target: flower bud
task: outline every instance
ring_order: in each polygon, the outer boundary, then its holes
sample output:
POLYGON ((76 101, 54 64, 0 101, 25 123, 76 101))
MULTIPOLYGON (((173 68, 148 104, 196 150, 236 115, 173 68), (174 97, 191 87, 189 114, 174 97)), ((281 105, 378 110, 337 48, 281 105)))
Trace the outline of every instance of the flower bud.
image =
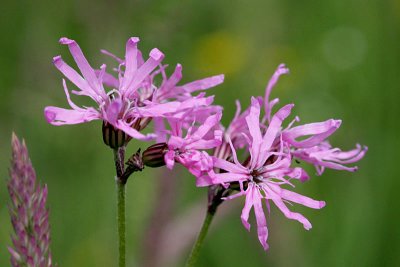
POLYGON ((151 122, 152 118, 151 117, 147 117, 145 118, 136 118, 134 123, 132 124, 132 128, 137 129, 135 130, 140 131, 147 127, 147 125, 151 122))
POLYGON ((140 155, 140 149, 141 151, 140 147, 137 152, 130 157, 126 163, 129 166, 126 168, 131 170, 132 171, 130 172, 141 171, 145 168, 144 167, 143 161, 140 155))
POLYGON ((103 140, 105 144, 113 149, 116 149, 123 146, 124 145, 132 138, 128 136, 123 131, 116 128, 114 126, 107 122, 103 121, 102 130, 103 136, 103 140))
POLYGON ((143 162, 146 166, 155 168, 156 167, 160 167, 165 165, 165 163, 164 156, 168 149, 168 145, 165 143, 158 143, 149 147, 143 152, 142 157, 143 162))

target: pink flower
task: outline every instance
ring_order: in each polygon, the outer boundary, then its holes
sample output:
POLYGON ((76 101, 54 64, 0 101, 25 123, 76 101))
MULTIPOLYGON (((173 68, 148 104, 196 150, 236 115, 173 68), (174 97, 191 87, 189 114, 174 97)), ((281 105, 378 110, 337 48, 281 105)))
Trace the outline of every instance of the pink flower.
POLYGON ((175 162, 179 162, 188 169, 191 173, 197 177, 207 174, 213 173, 213 161, 212 159, 205 150, 217 147, 221 144, 222 134, 221 130, 214 130, 212 138, 206 138, 207 135, 214 126, 219 123, 222 115, 220 112, 209 117, 195 130, 194 126, 188 129, 185 137, 182 137, 182 123, 176 120, 170 121, 171 129, 171 136, 167 142, 168 150, 164 157, 166 164, 169 169, 173 168, 175 162))
POLYGON ((143 134, 138 132, 145 127, 152 118, 179 117, 186 111, 195 107, 211 105, 214 97, 207 97, 203 94, 193 97, 189 93, 199 90, 203 90, 223 82, 223 76, 217 76, 180 86, 175 86, 175 82, 180 81, 181 75, 176 71, 169 80, 165 78, 161 88, 157 88, 153 82, 154 76, 165 70, 158 70, 165 55, 156 48, 151 50, 148 60, 144 61, 142 54, 137 46, 139 38, 133 37, 128 40, 126 47, 125 60, 115 57, 120 64, 118 70, 118 80, 105 71, 106 66, 102 65, 98 71, 94 70, 87 61, 78 45, 75 41, 65 38, 60 38, 60 43, 68 46, 81 74, 77 72, 63 61, 60 56, 54 57, 54 64, 79 90, 71 92, 77 95, 82 95, 90 97, 97 104, 93 107, 80 107, 72 102, 64 79, 63 82, 64 89, 71 109, 47 106, 44 112, 48 122, 54 125, 75 124, 96 120, 101 120, 124 132, 131 137, 140 140, 155 139, 155 134, 143 134), (175 99, 169 99, 170 95, 165 93, 171 89, 175 92, 175 99), (112 90, 106 93, 104 85, 111 86, 112 90))
POLYGON ((268 231, 263 207, 262 206, 262 199, 266 200, 267 207, 269 207, 269 201, 272 201, 283 213, 287 218, 299 221, 307 230, 311 228, 311 224, 305 217, 298 213, 292 212, 287 208, 285 202, 294 202, 315 209, 319 209, 325 206, 325 202, 312 199, 298 194, 281 187, 285 185, 293 186, 289 179, 303 179, 305 174, 301 168, 290 168, 292 157, 288 145, 282 141, 281 130, 282 121, 289 116, 293 105, 287 105, 282 108, 272 117, 264 135, 262 133, 259 122, 260 116, 260 103, 254 98, 252 98, 251 108, 246 120, 247 125, 250 136, 248 137, 250 160, 245 166, 239 162, 236 155, 236 151, 231 141, 230 143, 233 156, 233 163, 219 158, 214 158, 214 167, 224 170, 224 172, 214 174, 210 177, 201 177, 198 183, 202 186, 207 186, 213 184, 221 184, 228 187, 228 184, 239 183, 240 188, 240 192, 227 198, 230 199, 245 195, 246 201, 241 216, 242 222, 246 229, 250 230, 250 225, 248 222, 250 211, 253 207, 256 216, 258 236, 260 242, 265 250, 269 249, 267 243, 268 231), (278 147, 275 146, 277 139, 279 143, 278 147))

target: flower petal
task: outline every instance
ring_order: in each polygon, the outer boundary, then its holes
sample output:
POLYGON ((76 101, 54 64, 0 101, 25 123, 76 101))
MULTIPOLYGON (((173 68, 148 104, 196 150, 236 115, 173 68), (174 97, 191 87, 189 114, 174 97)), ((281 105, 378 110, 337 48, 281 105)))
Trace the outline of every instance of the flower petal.
POLYGON ((280 64, 271 78, 268 83, 265 92, 264 103, 265 113, 265 117, 269 119, 267 120, 270 121, 270 116, 272 108, 276 103, 278 100, 269 101, 270 94, 273 88, 276 84, 278 82, 279 78, 282 74, 286 74, 289 73, 289 69, 283 64, 280 64))
POLYGON ((294 127, 283 131, 283 140, 294 146, 298 148, 307 148, 318 145, 320 143, 333 133, 339 128, 341 124, 341 120, 332 119, 322 122, 312 123, 294 127), (296 138, 302 137, 310 135, 312 136, 302 141, 297 141, 296 138))
POLYGON ((266 132, 262 140, 262 143, 260 149, 258 160, 255 166, 258 167, 262 167, 269 156, 269 153, 272 145, 281 129, 282 122, 289 116, 294 105, 292 104, 288 104, 280 109, 277 113, 275 113, 271 120, 270 124, 269 124, 266 132))
MULTIPOLYGON (((114 76, 107 72, 104 72, 102 77, 102 81, 105 85, 116 89, 119 88, 119 83, 118 79, 114 77, 114 76)), ((101 71, 99 70, 95 70, 96 76, 99 77, 101 71)))
POLYGON ((99 102, 99 97, 96 92, 90 86, 85 79, 72 68, 62 60, 61 56, 57 56, 53 58, 53 63, 58 70, 82 91, 82 94, 90 97, 95 101, 99 102))
POLYGON ((173 151, 168 151, 164 156, 164 158, 166 165, 168 169, 172 170, 175 162, 175 152, 173 151))
POLYGON ((73 40, 63 37, 64 38, 60 38, 59 42, 62 44, 67 45, 78 67, 83 75, 83 76, 90 86, 96 93, 102 96, 106 95, 105 94, 102 84, 98 81, 97 77, 94 70, 90 65, 83 54, 82 51, 77 43, 73 40))
POLYGON ((118 120, 116 124, 114 126, 127 134, 131 137, 138 140, 147 141, 153 140, 156 138, 155 134, 147 134, 145 135, 134 129, 129 125, 125 122, 121 120, 118 120))
POLYGON ((251 156, 251 160, 250 169, 254 169, 258 162, 258 159, 260 155, 260 149, 263 141, 259 123, 260 110, 260 106, 256 98, 252 97, 251 100, 250 114, 246 117, 246 121, 248 126, 249 132, 252 138, 250 152, 251 156))
POLYGON ((216 86, 224 82, 224 75, 217 75, 215 76, 214 76, 191 82, 181 86, 178 86, 177 89, 180 89, 185 92, 191 93, 196 91, 208 89, 216 86))
POLYGON ((272 198, 272 200, 275 204, 282 212, 287 218, 291 219, 296 220, 303 224, 303 227, 307 230, 311 229, 312 227, 311 223, 308 221, 309 220, 299 213, 293 212, 290 211, 281 199, 282 198, 272 198))
POLYGON ((215 157, 213 158, 214 162, 214 166, 218 168, 222 169, 228 172, 235 173, 245 174, 248 172, 247 168, 242 167, 244 166, 234 164, 223 159, 217 158, 215 157))
POLYGON ((242 223, 247 230, 250 231, 250 225, 248 221, 251 209, 253 206, 255 201, 254 196, 254 186, 252 182, 248 187, 246 191, 246 197, 245 204, 242 210, 241 217, 241 219, 242 223))
POLYGON ((218 124, 221 119, 222 115, 222 113, 217 113, 207 118, 205 122, 201 125, 199 127, 196 131, 192 136, 193 138, 200 139, 204 137, 216 124, 218 124))
POLYGON ((113 125, 116 125, 117 121, 118 118, 123 104, 120 98, 117 98, 110 100, 111 102, 110 104, 106 106, 106 109, 104 114, 105 116, 105 120, 106 120, 113 125))
POLYGON ((150 58, 142 65, 135 72, 132 77, 130 73, 125 74, 123 80, 120 90, 123 93, 127 92, 126 93, 128 97, 133 95, 146 77, 158 66, 163 59, 164 58, 164 54, 159 50, 155 48, 151 50, 150 54, 150 58), (125 82, 125 78, 126 79, 130 82, 125 82))
POLYGON ((268 230, 265 216, 264 211, 262 206, 261 195, 257 188, 253 190, 255 190, 253 198, 254 211, 256 219, 257 225, 257 230, 258 238, 264 249, 264 250, 268 250, 269 247, 267 243, 268 235, 268 230))
POLYGON ((196 177, 196 186, 199 187, 203 187, 210 186, 214 184, 213 179, 210 175, 206 174, 198 177, 196 177))
POLYGON ((73 124, 78 124, 91 121, 93 120, 100 119, 100 115, 95 109, 91 108, 79 110, 72 110, 51 106, 49 106, 44 109, 44 114, 47 121, 49 123, 56 126, 68 124, 68 125, 73 124))
POLYGON ((125 64, 124 78, 122 79, 121 86, 121 91, 124 91, 129 85, 134 77, 138 67, 138 55, 139 51, 137 47, 138 42, 140 41, 138 37, 131 37, 126 43, 125 64))
POLYGON ((292 202, 300 204, 307 207, 315 209, 319 209, 323 208, 326 204, 325 201, 318 201, 308 197, 299 194, 292 191, 280 188, 278 185, 269 184, 269 187, 277 194, 283 199, 285 199, 292 202))
POLYGON ((214 179, 214 184, 221 184, 233 182, 243 181, 248 179, 248 175, 240 173, 216 173, 214 179))

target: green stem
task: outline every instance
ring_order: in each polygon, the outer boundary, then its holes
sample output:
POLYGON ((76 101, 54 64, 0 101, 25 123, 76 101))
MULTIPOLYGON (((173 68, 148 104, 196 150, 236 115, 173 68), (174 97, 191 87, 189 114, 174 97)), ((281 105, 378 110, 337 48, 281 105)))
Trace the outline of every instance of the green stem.
POLYGON ((119 267, 125 267, 125 250, 126 252, 125 245, 126 236, 125 227, 125 184, 118 180, 117 181, 117 191, 118 197, 117 199, 118 213, 117 217, 118 221, 118 226, 119 248, 119 267))
POLYGON ((126 256, 126 250, 125 245, 126 241, 125 220, 126 220, 125 213, 125 190, 126 178, 124 178, 124 167, 125 147, 121 147, 114 150, 114 158, 116 170, 117 178, 116 176, 117 190, 117 212, 118 234, 119 256, 119 267, 125 267, 126 265, 125 260, 126 256))
POLYGON ((193 246, 192 250, 186 263, 186 267, 191 267, 195 266, 195 264, 199 255, 200 250, 202 246, 204 240, 207 234, 210 225, 214 216, 215 212, 216 211, 212 209, 208 209, 207 212, 206 216, 203 223, 202 227, 195 243, 193 246))

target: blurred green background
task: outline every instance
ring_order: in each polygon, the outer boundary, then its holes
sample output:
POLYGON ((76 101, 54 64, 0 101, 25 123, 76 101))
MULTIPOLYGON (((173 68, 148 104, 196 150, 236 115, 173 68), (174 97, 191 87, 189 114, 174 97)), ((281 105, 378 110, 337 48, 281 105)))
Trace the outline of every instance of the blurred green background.
MULTIPOLYGON (((92 66, 98 66, 107 59, 98 52, 103 47, 123 57, 125 41, 131 36, 140 36, 140 48, 146 53, 155 46, 167 54, 164 62, 172 66, 182 62, 185 82, 211 75, 226 73, 225 83, 209 92, 216 95, 216 103, 225 106, 223 122, 227 124, 234 112, 234 101, 239 98, 246 107, 251 96, 263 94, 266 83, 279 63, 286 62, 292 73, 283 77, 273 92, 273 97, 280 97, 282 103, 295 102, 295 112, 305 122, 321 121, 330 118, 343 118, 342 128, 331 138, 332 144, 349 150, 357 142, 370 146, 368 154, 359 164, 360 170, 354 174, 329 170, 321 177, 315 177, 315 171, 310 167, 311 181, 296 187, 297 192, 328 202, 323 210, 292 207, 308 217, 313 224, 312 231, 305 231, 299 223, 287 220, 275 207, 268 218, 270 249, 266 254, 258 242, 254 225, 250 234, 241 226, 240 215, 243 199, 223 204, 206 242, 197 266, 400 266, 400 251, 398 154, 400 146, 398 115, 400 54, 399 49, 400 1, 356 0, 296 1, 283 0, 214 1, 151 1, 147 0, 127 1, 15 1, 2 1, 0 21, 0 138, 0 266, 9 266, 7 247, 10 243, 11 227, 8 216, 6 183, 10 153, 10 139, 12 130, 26 139, 32 160, 41 181, 49 186, 49 203, 51 220, 53 259, 62 267, 116 266, 117 254, 114 173, 111 150, 102 143, 100 121, 75 126, 55 127, 45 123, 42 110, 46 105, 67 106, 61 83, 62 76, 51 64, 52 57, 61 54, 69 63, 73 64, 67 48, 57 44, 62 35, 77 40, 92 66)), ((182 266, 190 247, 190 232, 197 231, 205 209, 206 190, 195 188, 193 178, 180 168, 172 174, 153 169, 147 169, 128 181, 128 266, 182 266)), ((130 153, 142 145, 131 141, 129 148, 130 153)))

